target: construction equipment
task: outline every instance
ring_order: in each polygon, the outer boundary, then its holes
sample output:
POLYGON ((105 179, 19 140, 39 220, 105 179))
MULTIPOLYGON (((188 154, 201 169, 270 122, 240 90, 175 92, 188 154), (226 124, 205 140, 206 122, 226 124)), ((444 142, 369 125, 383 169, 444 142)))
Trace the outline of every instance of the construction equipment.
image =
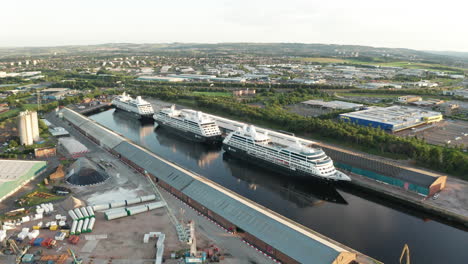
POLYGON ((43 255, 40 259, 40 260, 45 262, 46 261, 55 261, 52 263, 59 264, 65 264, 65 262, 68 258, 69 256, 66 254, 63 254, 59 255, 43 255))
POLYGON ((76 235, 71 235, 73 236, 70 236, 68 240, 69 242, 69 243, 77 245, 76 244, 80 241, 80 237, 76 235))
POLYGON ((76 256, 73 250, 69 248, 68 251, 71 256, 72 256, 73 260, 72 264, 82 264, 82 259, 80 258, 76 258, 76 256))
POLYGON ((405 264, 410 264, 410 252, 409 248, 407 244, 405 244, 402 251, 399 261, 401 261, 398 263, 402 264, 402 261, 405 254, 406 252, 406 260, 405 264))
POLYGON ((42 247, 45 247, 50 249, 51 248, 55 247, 56 245, 56 240, 55 240, 51 238, 48 238, 44 240, 41 244, 42 247))

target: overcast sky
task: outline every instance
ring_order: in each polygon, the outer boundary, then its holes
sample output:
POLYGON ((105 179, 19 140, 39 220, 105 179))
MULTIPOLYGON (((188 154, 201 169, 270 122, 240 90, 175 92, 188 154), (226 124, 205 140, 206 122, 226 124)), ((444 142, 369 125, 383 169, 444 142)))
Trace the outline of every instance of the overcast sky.
POLYGON ((390 1, 368 0, 180 0, 82 0, 75 1, 59 0, 5 0, 0 3, 0 46, 51 46, 75 44, 94 44, 118 42, 146 43, 194 42, 207 43, 230 42, 290 42, 367 45, 382 47, 398 47, 425 50, 447 50, 468 52, 468 0, 394 0, 390 1))

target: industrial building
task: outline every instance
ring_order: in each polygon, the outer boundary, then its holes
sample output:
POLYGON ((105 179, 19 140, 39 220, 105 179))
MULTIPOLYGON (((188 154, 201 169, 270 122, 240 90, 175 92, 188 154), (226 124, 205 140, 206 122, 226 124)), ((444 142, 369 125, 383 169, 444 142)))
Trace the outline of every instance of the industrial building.
POLYGON ((75 90, 71 90, 68 88, 48 88, 46 89, 45 89, 40 92, 42 95, 44 100, 61 100, 65 98, 66 96, 76 94, 76 92, 75 90))
POLYGON ((136 79, 138 81, 149 81, 166 82, 181 82, 185 80, 184 78, 171 77, 161 76, 141 76, 136 79))
POLYGON ((46 161, 37 161, 15 160, 0 160, 0 202, 18 190, 23 186, 36 177, 42 173, 46 168, 46 161))
POLYGON ((430 111, 414 108, 399 106, 392 106, 388 107, 371 107, 365 110, 348 113, 340 114, 340 119, 346 122, 349 122, 364 126, 369 126, 382 129, 391 132, 395 132, 417 126, 441 121, 443 117, 440 112, 430 111))
POLYGON ((313 108, 317 108, 329 110, 345 110, 352 109, 357 110, 363 107, 363 104, 359 104, 341 101, 333 101, 313 100, 309 100, 301 103, 302 105, 313 108))
POLYGON ((61 115, 74 127, 97 144, 103 147, 111 153, 136 170, 146 175, 160 186, 223 227, 234 232, 245 241, 282 263, 342 263, 346 264, 353 263, 359 258, 367 258, 349 248, 319 234, 253 202, 203 177, 178 166, 131 142, 116 133, 69 109, 64 108, 61 115))
POLYGON ((23 111, 25 112, 20 112, 18 118, 18 128, 20 140, 20 144, 23 145, 31 145, 35 142, 39 141, 39 132, 37 112, 33 111, 23 111))

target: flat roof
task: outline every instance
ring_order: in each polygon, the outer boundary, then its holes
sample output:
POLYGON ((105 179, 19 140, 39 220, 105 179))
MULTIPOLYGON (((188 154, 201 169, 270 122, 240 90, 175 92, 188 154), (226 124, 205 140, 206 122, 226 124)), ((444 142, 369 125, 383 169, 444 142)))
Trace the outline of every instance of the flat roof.
POLYGON ((41 92, 41 93, 46 92, 44 93, 49 93, 62 92, 70 90, 69 88, 45 88, 47 89, 43 89, 41 92))
POLYGON ((372 107, 365 110, 362 110, 349 113, 340 114, 340 117, 347 117, 366 120, 383 123, 395 125, 403 124, 414 121, 420 121, 424 118, 428 118, 442 115, 440 112, 430 111, 422 109, 400 106, 391 106, 389 107, 372 107))
POLYGON ((340 109, 352 109, 356 108, 363 107, 363 104, 359 104, 341 101, 332 101, 314 100, 310 100, 302 102, 304 104, 313 105, 317 105, 329 108, 340 109))
POLYGON ((0 160, 0 183, 8 182, 17 180, 21 177, 33 170, 37 170, 37 168, 41 168, 46 165, 46 161, 38 161, 16 160, 0 160))

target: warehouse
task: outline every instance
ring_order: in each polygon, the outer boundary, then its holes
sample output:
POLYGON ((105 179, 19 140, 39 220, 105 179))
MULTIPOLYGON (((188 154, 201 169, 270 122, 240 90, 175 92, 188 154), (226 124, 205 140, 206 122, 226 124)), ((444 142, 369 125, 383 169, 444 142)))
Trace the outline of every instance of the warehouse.
POLYGON ((15 160, 0 160, 0 166, 1 170, 0 177, 0 202, 4 200, 30 181, 42 173, 46 168, 46 161, 37 161, 15 160))
POLYGON ((340 114, 340 119, 346 122, 349 122, 364 126, 369 126, 382 129, 391 132, 395 132, 417 126, 430 123, 438 122, 442 120, 442 114, 439 112, 429 111, 420 109, 401 106, 392 106, 388 107, 371 107, 365 110, 348 113, 340 114))

